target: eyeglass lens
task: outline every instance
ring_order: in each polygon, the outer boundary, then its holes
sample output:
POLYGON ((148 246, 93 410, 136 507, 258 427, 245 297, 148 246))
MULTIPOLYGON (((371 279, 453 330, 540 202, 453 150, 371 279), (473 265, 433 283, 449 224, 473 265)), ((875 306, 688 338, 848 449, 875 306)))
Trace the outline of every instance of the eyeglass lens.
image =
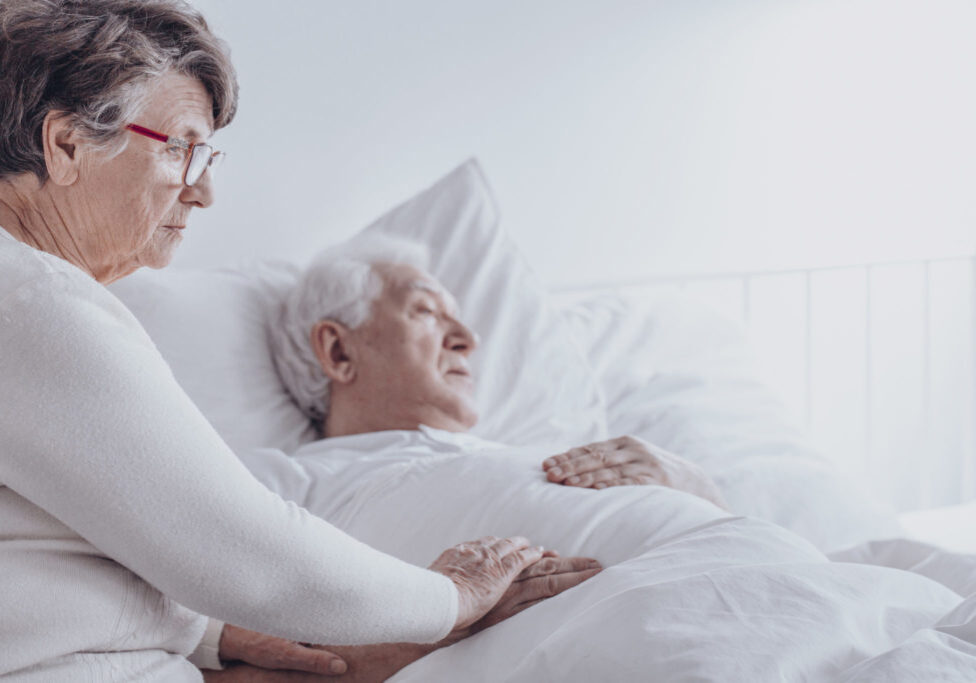
POLYGON ((202 176, 209 166, 212 175, 222 160, 224 155, 221 153, 215 153, 214 148, 207 144, 198 144, 193 147, 186 170, 185 177, 185 184, 192 187, 202 176))

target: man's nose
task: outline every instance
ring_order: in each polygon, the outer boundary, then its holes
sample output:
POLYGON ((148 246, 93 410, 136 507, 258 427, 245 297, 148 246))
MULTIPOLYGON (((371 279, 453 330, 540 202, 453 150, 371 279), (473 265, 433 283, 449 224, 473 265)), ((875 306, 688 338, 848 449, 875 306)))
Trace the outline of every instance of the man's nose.
POLYGON ((445 339, 445 347, 451 350, 467 355, 471 354, 476 348, 478 344, 478 336, 462 323, 458 321, 453 321, 452 327, 445 339))

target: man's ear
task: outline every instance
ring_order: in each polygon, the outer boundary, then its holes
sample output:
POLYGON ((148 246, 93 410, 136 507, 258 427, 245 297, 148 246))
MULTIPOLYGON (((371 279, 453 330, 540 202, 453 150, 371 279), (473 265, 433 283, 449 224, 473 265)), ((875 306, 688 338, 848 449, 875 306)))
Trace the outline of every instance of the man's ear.
POLYGON ((353 381, 356 375, 355 354, 351 347, 349 336, 350 330, 344 325, 336 321, 327 319, 320 321, 312 328, 311 335, 312 347, 323 371, 330 380, 343 384, 347 384, 353 381))
POLYGON ((78 179, 81 156, 81 138, 78 132, 71 124, 71 116, 64 111, 49 111, 45 117, 42 126, 42 135, 44 154, 47 171, 51 181, 58 185, 67 186, 72 184, 78 179))

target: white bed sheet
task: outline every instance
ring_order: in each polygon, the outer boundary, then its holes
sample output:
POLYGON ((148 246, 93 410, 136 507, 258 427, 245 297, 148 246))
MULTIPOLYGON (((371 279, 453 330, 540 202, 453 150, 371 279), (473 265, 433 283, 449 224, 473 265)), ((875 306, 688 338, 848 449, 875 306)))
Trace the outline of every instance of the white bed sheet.
MULTIPOLYGON (((849 562, 830 562, 812 544, 772 523, 732 515, 692 496, 661 487, 621 487, 599 491, 546 483, 539 465, 549 452, 501 447, 471 437, 423 429, 415 432, 384 432, 323 441, 303 447, 294 457, 268 450, 245 454, 244 460, 267 485, 371 545, 416 564, 428 565, 444 547, 483 535, 527 535, 531 540, 564 553, 596 556, 608 568, 592 580, 461 643, 423 658, 398 674, 395 681, 577 681, 690 680, 730 681, 839 680, 858 672, 858 680, 976 680, 976 608, 947 586, 914 572, 849 562), (895 661, 905 676, 890 678, 895 661)), ((959 564, 976 573, 975 558, 958 558, 959 564)))

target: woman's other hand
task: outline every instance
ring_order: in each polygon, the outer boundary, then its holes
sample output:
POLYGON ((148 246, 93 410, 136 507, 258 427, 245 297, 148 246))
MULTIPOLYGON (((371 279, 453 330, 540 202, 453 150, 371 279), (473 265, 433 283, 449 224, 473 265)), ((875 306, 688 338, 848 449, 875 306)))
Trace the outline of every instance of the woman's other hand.
POLYGON ((660 485, 695 494, 727 510, 727 505, 717 486, 700 467, 676 455, 631 436, 623 436, 618 438, 582 446, 548 458, 542 464, 549 481, 565 485, 599 489, 622 485, 660 485))
POLYGON ((458 615, 454 630, 467 628, 486 615, 499 601, 522 571, 542 558, 544 552, 542 548, 529 546, 528 540, 521 537, 501 538, 491 536, 460 544, 443 552, 429 568, 450 578, 456 585, 459 595, 458 615))
POLYGON ((219 642, 219 658, 225 662, 242 662, 267 669, 300 671, 328 676, 342 675, 348 667, 341 657, 330 651, 259 633, 225 623, 219 642))

